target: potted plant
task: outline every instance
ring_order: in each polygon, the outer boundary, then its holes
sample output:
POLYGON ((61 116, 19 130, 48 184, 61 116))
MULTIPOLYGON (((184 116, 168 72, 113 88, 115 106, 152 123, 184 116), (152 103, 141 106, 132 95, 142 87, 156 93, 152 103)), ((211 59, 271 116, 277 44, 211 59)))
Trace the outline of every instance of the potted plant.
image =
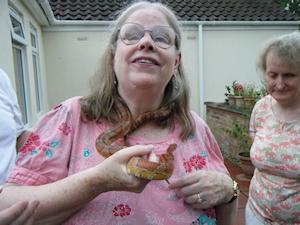
POLYGON ((250 136, 247 126, 241 124, 235 123, 232 128, 233 129, 227 129, 226 131, 229 135, 231 137, 235 140, 236 147, 238 151, 238 153, 237 157, 240 163, 240 166, 242 170, 246 177, 251 178, 253 174, 254 170, 254 167, 251 161, 250 156, 250 150, 252 143, 252 139, 250 136))
POLYGON ((232 92, 234 91, 232 91, 230 86, 226 85, 225 87, 227 91, 225 94, 226 98, 227 96, 228 103, 230 106, 234 106, 235 108, 235 97, 234 99, 232 92))
POLYGON ((256 89, 255 85, 251 84, 246 84, 244 87, 244 93, 243 91, 244 99, 244 105, 246 109, 251 110, 255 104, 258 98, 259 93, 258 92, 256 89))
POLYGON ((231 85, 232 86, 225 86, 227 91, 227 93, 225 93, 226 98, 227 97, 229 105, 236 107, 243 107, 244 103, 243 102, 243 85, 239 83, 235 80, 234 80, 231 85))
POLYGON ((236 107, 240 108, 244 107, 244 100, 243 96, 244 88, 242 84, 241 83, 237 83, 235 80, 232 84, 233 92, 234 92, 235 102, 236 107))

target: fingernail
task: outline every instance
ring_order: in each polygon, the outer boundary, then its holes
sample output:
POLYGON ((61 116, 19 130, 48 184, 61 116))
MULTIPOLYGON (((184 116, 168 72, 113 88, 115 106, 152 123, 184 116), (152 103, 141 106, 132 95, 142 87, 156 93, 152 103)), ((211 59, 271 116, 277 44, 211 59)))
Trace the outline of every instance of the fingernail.
POLYGON ((29 202, 27 201, 23 201, 21 204, 23 210, 28 206, 29 202))
POLYGON ((32 204, 34 208, 37 208, 40 203, 38 200, 34 200, 31 204, 32 204))

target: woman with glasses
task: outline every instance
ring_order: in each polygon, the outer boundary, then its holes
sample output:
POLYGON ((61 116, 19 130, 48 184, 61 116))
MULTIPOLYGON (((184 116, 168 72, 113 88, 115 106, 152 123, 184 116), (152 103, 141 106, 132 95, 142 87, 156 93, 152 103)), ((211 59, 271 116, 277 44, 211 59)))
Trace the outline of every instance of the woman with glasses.
POLYGON ((9 205, 20 199, 38 199, 40 203, 36 218, 42 224, 115 224, 148 225, 219 224, 233 225, 238 193, 236 184, 228 175, 218 145, 204 121, 189 109, 187 84, 182 67, 180 50, 181 36, 175 15, 166 7, 159 3, 138 2, 126 9, 119 17, 104 56, 101 67, 92 84, 92 91, 89 96, 72 98, 55 107, 34 128, 30 136, 21 148, 16 168, 8 179, 1 205, 9 205))

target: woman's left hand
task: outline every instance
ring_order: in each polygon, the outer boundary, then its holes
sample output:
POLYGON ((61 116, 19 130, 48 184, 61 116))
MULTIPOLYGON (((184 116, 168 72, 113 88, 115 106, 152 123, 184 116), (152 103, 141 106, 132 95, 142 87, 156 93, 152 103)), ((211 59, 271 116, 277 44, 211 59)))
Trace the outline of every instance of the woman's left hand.
POLYGON ((174 189, 176 193, 179 198, 183 198, 185 202, 189 204, 193 207, 199 209, 206 209, 214 207, 221 204, 226 203, 231 199, 233 195, 232 180, 228 175, 218 172, 204 171, 199 171, 171 181, 170 182, 169 188, 174 189))

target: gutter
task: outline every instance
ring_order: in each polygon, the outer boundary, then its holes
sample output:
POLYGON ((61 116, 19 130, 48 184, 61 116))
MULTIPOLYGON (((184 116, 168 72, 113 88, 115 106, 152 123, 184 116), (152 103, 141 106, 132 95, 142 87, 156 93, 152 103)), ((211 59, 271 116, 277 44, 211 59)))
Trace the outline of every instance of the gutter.
MULTIPOLYGON (((204 26, 299 26, 300 28, 300 21, 180 21, 178 22, 182 25, 193 26, 198 26, 199 22, 200 23, 204 26)), ((108 25, 106 26, 112 25, 114 21, 100 21, 78 20, 59 20, 55 19, 53 14, 51 10, 51 12, 53 16, 53 19, 51 16, 50 25, 93 25, 108 25)), ((48 1, 46 0, 38 0, 41 1, 48 1)), ((47 15, 47 16, 49 20, 49 16, 47 15)))
POLYGON ((22 2, 28 9, 31 13, 32 15, 37 21, 40 25, 44 26, 49 24, 47 18, 48 20, 48 18, 43 11, 39 5, 35 0, 22 0, 22 2))
POLYGON ((49 3, 48 0, 36 0, 37 2, 41 7, 46 15, 47 19, 48 17, 49 25, 53 25, 54 24, 58 21, 54 16, 53 12, 49 3))
POLYGON ((287 26, 296 25, 300 26, 300 21, 180 21, 181 24, 186 25, 198 25, 199 22, 203 24, 204 25, 213 26, 287 26))

